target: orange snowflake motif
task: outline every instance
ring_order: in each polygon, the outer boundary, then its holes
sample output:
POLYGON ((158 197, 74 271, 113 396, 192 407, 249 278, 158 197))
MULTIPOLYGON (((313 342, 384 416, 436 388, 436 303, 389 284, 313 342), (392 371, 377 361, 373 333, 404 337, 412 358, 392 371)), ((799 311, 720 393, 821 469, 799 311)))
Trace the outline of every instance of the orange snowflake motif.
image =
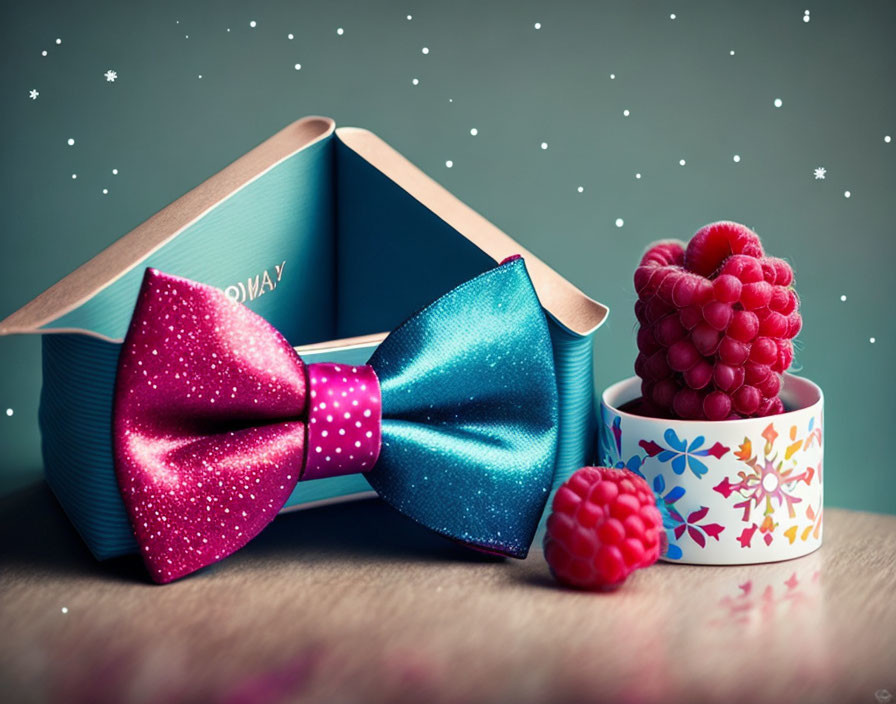
MULTIPOLYGON (((786 505, 789 518, 796 518, 795 505, 803 500, 793 494, 798 482, 812 483, 816 470, 810 466, 802 470, 795 466, 786 467, 784 462, 789 462, 797 451, 806 448, 807 442, 815 438, 810 429, 808 440, 796 439, 796 427, 791 428, 791 442, 785 450, 784 458, 780 460, 777 453, 773 454, 774 443, 779 436, 772 422, 761 434, 765 442, 762 460, 754 451, 751 440, 747 437, 734 454, 748 469, 738 472, 738 480, 733 482, 726 477, 713 489, 728 499, 734 492, 744 499, 734 504, 735 508, 743 509, 742 521, 752 524, 745 528, 738 539, 742 547, 749 547, 754 535, 758 530, 767 545, 771 544, 779 522, 774 520, 776 510, 786 505), (761 519, 752 518, 757 511, 761 511, 761 519)), ((820 435, 816 440, 820 443, 820 435)))

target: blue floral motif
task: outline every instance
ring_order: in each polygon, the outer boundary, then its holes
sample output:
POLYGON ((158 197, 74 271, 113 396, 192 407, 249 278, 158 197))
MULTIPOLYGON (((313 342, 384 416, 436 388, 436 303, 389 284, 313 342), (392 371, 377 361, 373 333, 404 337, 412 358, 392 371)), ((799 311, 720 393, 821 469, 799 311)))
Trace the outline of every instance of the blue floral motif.
POLYGON ((672 488, 664 494, 666 488, 664 476, 659 474, 653 479, 653 489, 656 499, 656 504, 661 513, 666 536, 666 547, 664 553, 665 557, 672 560, 681 559, 683 550, 675 543, 674 529, 684 521, 673 507, 675 503, 685 495, 686 491, 683 487, 677 486, 672 488))
POLYGON ((714 456, 718 460, 730 449, 717 442, 711 447, 701 449, 705 441, 704 436, 697 436, 689 445, 687 440, 679 437, 673 429, 669 427, 664 434, 664 439, 668 447, 664 447, 652 441, 641 440, 639 444, 646 452, 649 457, 656 457, 661 462, 665 463, 670 462, 674 474, 682 475, 687 469, 691 470, 696 477, 700 478, 709 471, 707 467, 698 457, 714 456))
POLYGON ((638 455, 634 455, 626 460, 621 457, 621 417, 615 415, 611 425, 601 424, 601 466, 626 469, 646 479, 641 469, 643 462, 645 458, 638 455))

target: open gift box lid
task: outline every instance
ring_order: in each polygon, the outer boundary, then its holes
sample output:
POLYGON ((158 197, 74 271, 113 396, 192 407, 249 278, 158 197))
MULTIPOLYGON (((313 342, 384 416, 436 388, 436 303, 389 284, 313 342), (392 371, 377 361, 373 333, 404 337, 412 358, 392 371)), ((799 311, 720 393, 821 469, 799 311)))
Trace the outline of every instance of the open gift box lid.
MULTIPOLYGON (((560 395, 560 434, 556 484, 591 457, 593 424, 592 335, 609 312, 432 180, 372 133, 358 128, 336 128, 331 118, 307 117, 290 125, 152 217, 0 323, 0 334, 43 334, 43 385, 39 418, 47 481, 93 553, 100 559, 136 550, 114 476, 111 448, 111 404, 118 351, 128 325, 146 266, 211 284, 266 318, 310 361, 365 362, 384 334, 425 304, 511 255, 522 254, 550 324, 560 395)), ((287 503, 287 509, 369 493, 369 486, 360 475, 301 482, 287 503)))

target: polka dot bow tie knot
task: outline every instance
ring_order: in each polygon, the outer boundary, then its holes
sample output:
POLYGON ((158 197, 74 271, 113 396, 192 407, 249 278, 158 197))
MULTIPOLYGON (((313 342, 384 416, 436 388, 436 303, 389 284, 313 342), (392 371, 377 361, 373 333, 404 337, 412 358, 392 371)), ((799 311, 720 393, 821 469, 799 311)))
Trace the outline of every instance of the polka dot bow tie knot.
POLYGON ((526 556, 551 485, 557 444, 557 392, 548 326, 522 260, 516 257, 468 281, 412 316, 384 340, 366 365, 305 364, 288 342, 265 320, 214 287, 147 269, 119 359, 113 411, 113 445, 118 485, 146 565, 154 581, 167 583, 226 557, 254 538, 279 512, 300 481, 361 472, 382 499, 401 512, 438 533, 472 547, 515 557, 526 556))

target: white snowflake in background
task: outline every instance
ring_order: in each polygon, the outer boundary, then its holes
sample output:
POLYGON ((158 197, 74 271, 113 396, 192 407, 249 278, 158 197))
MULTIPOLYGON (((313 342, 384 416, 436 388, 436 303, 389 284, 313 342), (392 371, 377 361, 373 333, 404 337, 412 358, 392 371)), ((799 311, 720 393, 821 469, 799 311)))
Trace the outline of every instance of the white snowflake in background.
POLYGON ((31 100, 35 100, 39 97, 39 92, 35 89, 31 89, 29 92, 29 97, 31 100))
POLYGON ((823 167, 818 167, 814 169, 814 176, 816 180, 824 180, 826 176, 826 169, 823 167))
POLYGON ((104 76, 107 82, 113 82, 117 79, 118 75, 116 71, 110 69, 105 72, 104 76))

